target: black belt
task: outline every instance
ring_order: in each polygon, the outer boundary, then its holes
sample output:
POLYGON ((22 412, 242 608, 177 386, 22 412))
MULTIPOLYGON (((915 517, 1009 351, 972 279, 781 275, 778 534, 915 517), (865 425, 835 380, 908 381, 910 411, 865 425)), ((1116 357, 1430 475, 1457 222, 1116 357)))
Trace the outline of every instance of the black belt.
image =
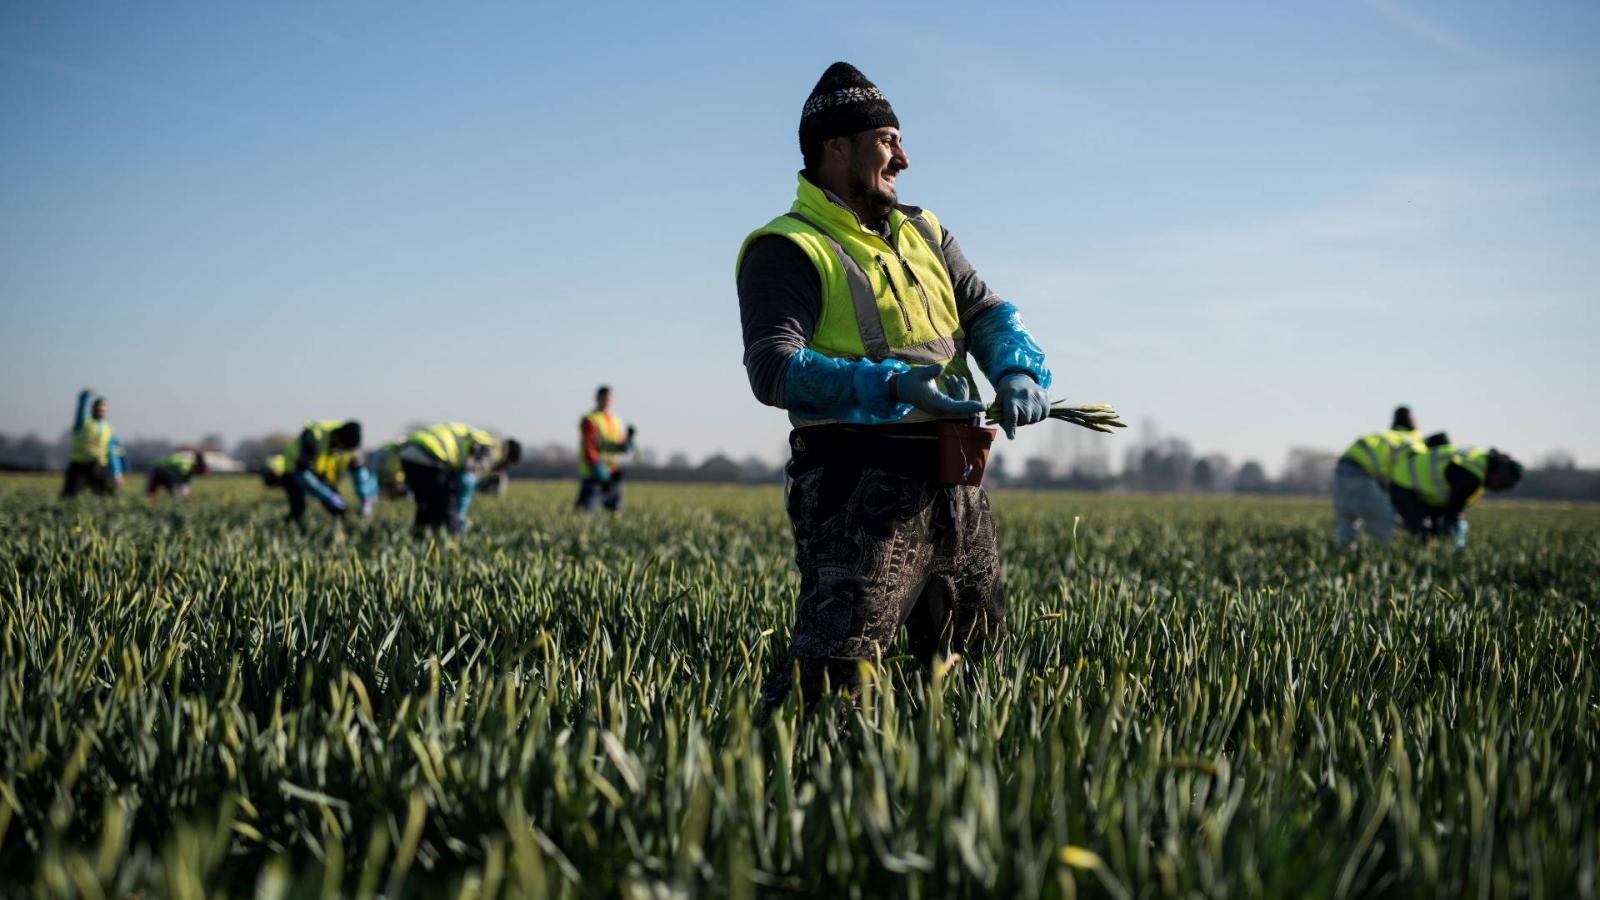
POLYGON ((916 478, 936 480, 939 472, 939 447, 938 424, 933 421, 912 424, 872 426, 833 424, 802 427, 791 431, 789 441, 792 453, 789 475, 796 476, 822 466, 858 469, 877 469, 916 478))

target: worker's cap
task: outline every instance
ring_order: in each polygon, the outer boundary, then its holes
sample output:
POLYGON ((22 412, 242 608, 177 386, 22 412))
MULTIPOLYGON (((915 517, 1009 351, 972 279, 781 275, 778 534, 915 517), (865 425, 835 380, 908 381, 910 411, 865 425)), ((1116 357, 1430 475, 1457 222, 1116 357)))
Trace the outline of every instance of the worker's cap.
POLYGON ((333 431, 332 437, 335 443, 342 447, 349 448, 360 448, 362 441, 362 427, 358 421, 352 420, 346 422, 333 431))
POLYGON ((1520 481, 1524 473, 1524 465, 1507 455, 1496 450, 1491 450, 1488 469, 1486 474, 1489 481, 1494 483, 1496 490, 1510 490, 1520 481))
POLYGON ((1411 411, 1408 406, 1401 405, 1396 407, 1393 413, 1391 429, 1398 430, 1409 430, 1414 431, 1416 427, 1411 411))
POLYGON ((799 129, 799 139, 803 155, 829 138, 844 136, 883 126, 899 127, 898 119, 884 94, 857 69, 846 62, 835 62, 824 72, 804 104, 799 129))

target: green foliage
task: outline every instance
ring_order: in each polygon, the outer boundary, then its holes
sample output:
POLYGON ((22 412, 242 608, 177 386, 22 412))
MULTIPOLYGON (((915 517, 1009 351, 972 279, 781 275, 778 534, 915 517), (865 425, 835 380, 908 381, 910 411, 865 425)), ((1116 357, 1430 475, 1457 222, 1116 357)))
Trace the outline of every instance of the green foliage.
POLYGON ((622 519, 573 517, 568 486, 524 485, 474 505, 475 530, 459 540, 412 541, 404 501, 342 531, 321 515, 304 537, 280 526, 282 498, 245 481, 202 480, 191 503, 54 502, 52 481, 0 479, 0 868, 11 892, 41 895, 508 895, 1115 896, 1593 896, 1600 871, 1600 688, 1596 682, 1600 510, 1486 504, 1474 513, 1471 552, 1412 545, 1338 555, 1322 504, 1275 500, 996 495, 1011 602, 1011 635, 999 658, 924 673, 897 653, 883 663, 858 704, 827 702, 807 721, 791 705, 764 729, 753 722, 754 694, 785 640, 798 580, 776 489, 633 487, 622 519))

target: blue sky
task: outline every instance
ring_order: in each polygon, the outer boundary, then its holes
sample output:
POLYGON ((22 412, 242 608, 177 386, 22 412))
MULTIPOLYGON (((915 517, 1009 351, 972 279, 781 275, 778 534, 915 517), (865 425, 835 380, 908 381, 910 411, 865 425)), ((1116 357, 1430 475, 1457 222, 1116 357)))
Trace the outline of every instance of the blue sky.
MULTIPOLYGON (((781 412, 757 405, 744 381, 732 265, 740 239, 792 200, 799 106, 832 60, 849 59, 884 89, 898 112, 911 161, 900 195, 937 212, 993 288, 1018 304, 1052 359, 1058 397, 1116 403, 1129 419, 1276 470, 1291 445, 1337 448, 1408 401, 1427 430, 1447 427, 1458 442, 1494 444, 1533 461, 1556 448, 1600 464, 1594 344, 1600 309, 1600 5, 1372 1, 1366 3, 815 5, 805 17, 773 4, 677 5, 9 3, 0 8, 0 432, 60 431, 83 384, 108 392, 123 434, 244 437, 322 417, 360 416, 376 438, 417 420, 467 420, 536 442, 569 441, 596 383, 615 385, 618 409, 657 450, 778 457, 787 428, 781 412)), ((1011 456, 1046 448, 1055 424, 1025 430, 1011 456)))

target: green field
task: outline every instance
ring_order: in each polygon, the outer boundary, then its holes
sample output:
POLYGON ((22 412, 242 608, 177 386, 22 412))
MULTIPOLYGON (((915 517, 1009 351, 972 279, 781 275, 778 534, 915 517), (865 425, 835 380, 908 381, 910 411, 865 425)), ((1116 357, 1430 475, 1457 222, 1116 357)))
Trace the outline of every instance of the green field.
POLYGON ((314 508, 309 536, 281 527, 282 498, 246 480, 204 479, 187 506, 123 499, 58 506, 55 478, 0 478, 0 879, 7 893, 202 897, 213 894, 394 896, 618 895, 1281 897, 1286 896, 1594 896, 1600 889, 1599 509, 1487 504, 1473 513, 1470 553, 1410 545, 1348 557, 1331 551, 1329 509, 1313 501, 996 494, 995 504, 1011 599, 1010 636, 998 660, 930 673, 895 655, 857 705, 825 704, 808 720, 791 707, 764 729, 753 722, 754 692, 786 636, 797 583, 778 489, 632 487, 625 518, 581 520, 569 514, 570 485, 524 484, 475 504, 473 533, 437 544, 411 540, 406 501, 341 532, 314 508))

